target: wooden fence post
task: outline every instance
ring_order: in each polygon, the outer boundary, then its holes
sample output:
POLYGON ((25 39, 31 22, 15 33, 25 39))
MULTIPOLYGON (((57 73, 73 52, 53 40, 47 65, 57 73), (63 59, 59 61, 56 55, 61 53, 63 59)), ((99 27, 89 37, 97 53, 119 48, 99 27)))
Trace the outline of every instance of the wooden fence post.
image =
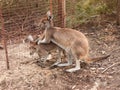
POLYGON ((62 20, 63 18, 62 23, 63 21, 62 25, 63 23, 62 27, 66 27, 66 0, 61 0, 63 1, 62 5, 62 9, 63 13, 62 14, 62 20))
POLYGON ((59 26, 61 27, 65 27, 66 25, 66 0, 58 0, 58 13, 59 19, 58 19, 60 23, 59 26))
POLYGON ((4 42, 4 46, 6 58, 6 63, 7 69, 10 69, 9 64, 8 53, 7 48, 6 35, 4 27, 4 19, 2 15, 2 8, 0 6, 0 17, 1 23, 0 21, 1 24, 2 36, 4 42))
MULTIPOLYGON (((52 0, 49 0, 50 6, 50 11, 53 15, 53 8, 52 4, 53 4, 52 0)), ((52 25, 53 27, 54 25, 53 20, 51 21, 52 25)))

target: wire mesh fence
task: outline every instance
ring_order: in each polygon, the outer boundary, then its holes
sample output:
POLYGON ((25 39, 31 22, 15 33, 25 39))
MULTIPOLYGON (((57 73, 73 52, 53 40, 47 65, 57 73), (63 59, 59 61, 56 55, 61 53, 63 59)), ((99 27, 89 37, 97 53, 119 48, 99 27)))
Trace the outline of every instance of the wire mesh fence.
POLYGON ((52 12, 54 16, 54 22, 55 26, 57 26, 64 27, 63 23, 65 15, 63 14, 65 13, 64 10, 65 7, 63 6, 64 2, 64 0, 34 0, 35 1, 31 0, 7 0, 1 3, 3 4, 2 7, 2 15, 4 19, 4 27, 7 32, 6 31, 7 35, 8 40, 9 39, 13 38, 17 36, 18 37, 22 35, 26 34, 26 30, 28 34, 29 33, 32 33, 30 32, 35 33, 36 33, 37 30, 36 29, 34 26, 34 21, 35 19, 39 19, 44 15, 45 15, 48 10, 50 10, 50 6, 52 6, 52 12), (51 3, 49 2, 51 1, 51 3))
MULTIPOLYGON (((52 13, 54 18, 53 20, 54 26, 65 27, 66 15, 66 0, 2 0, 0 1, 1 7, 1 14, 0 18, 1 20, 0 25, 1 23, 0 34, 0 43, 3 43, 3 47, 7 48, 6 49, 6 53, 8 51, 7 55, 6 55, 9 60, 11 58, 10 54, 11 54, 15 51, 15 47, 9 46, 11 45, 21 43, 24 38, 25 37, 30 34, 34 35, 43 33, 38 29, 36 27, 35 29, 34 22, 36 19, 39 19, 45 15, 48 10, 50 10, 52 13), (9 48, 14 48, 10 50, 9 49, 9 48), (5 43, 2 42, 6 41, 5 42, 5 43), (3 22, 2 20, 3 18, 3 22)), ((22 48, 20 47, 18 47, 18 54, 19 59, 21 57, 20 54, 21 54, 20 51, 22 48)), ((5 57, 1 59, 4 60, 5 58, 5 57)), ((17 46, 19 46, 18 44, 17 46)))
POLYGON ((16 40, 17 39, 21 38, 22 35, 33 32, 34 31, 35 33, 35 29, 33 25, 34 25, 34 20, 35 18, 39 18, 46 13, 46 12, 49 8, 49 2, 44 0, 45 1, 41 0, 42 1, 34 0, 35 1, 31 0, 13 0, 13 3, 11 4, 6 5, 6 3, 3 3, 2 12, 4 20, 4 25, 5 29, 7 32, 7 38, 9 39, 13 39, 11 38, 15 39, 16 38, 13 37, 17 37, 16 40))
MULTIPOLYGON (((3 46, 4 45, 6 54, 7 68, 9 68, 9 64, 8 59, 10 59, 11 55, 9 54, 16 52, 13 50, 15 50, 13 46, 13 49, 9 50, 9 46, 8 45, 14 44, 20 42, 18 43, 22 42, 22 40, 26 35, 40 32, 40 31, 35 29, 34 26, 34 19, 39 18, 47 12, 48 9, 49 11, 49 1, 47 0, 33 0, 35 1, 31 0, 2 0, 1 3, 1 28, 2 26, 1 31, 1 37, 2 35, 1 40, 5 41, 4 42, 3 46)), ((15 54, 18 58, 22 58, 20 56, 20 50, 23 48, 19 47, 18 48, 18 53, 17 55, 15 54)), ((0 59, 5 59, 5 57, 4 57, 0 59)), ((5 56, 4 54, 1 55, 4 55, 5 56)))

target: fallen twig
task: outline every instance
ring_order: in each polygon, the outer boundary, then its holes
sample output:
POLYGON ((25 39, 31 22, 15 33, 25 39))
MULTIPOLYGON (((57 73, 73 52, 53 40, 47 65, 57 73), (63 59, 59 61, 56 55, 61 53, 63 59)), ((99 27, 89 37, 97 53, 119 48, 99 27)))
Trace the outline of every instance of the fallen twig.
POLYGON ((102 71, 102 73, 106 72, 106 71, 116 65, 119 65, 120 63, 120 62, 116 62, 118 63, 115 63, 111 65, 102 71))
POLYGON ((36 60, 33 60, 21 62, 21 64, 32 64, 38 61, 38 59, 34 59, 36 60))

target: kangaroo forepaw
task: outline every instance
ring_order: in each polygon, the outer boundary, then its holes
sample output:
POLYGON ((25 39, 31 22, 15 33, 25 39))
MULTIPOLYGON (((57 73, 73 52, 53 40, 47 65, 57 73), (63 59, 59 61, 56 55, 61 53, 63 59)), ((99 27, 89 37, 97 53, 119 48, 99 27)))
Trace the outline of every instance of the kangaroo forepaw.
POLYGON ((37 44, 39 45, 41 40, 38 40, 37 44))

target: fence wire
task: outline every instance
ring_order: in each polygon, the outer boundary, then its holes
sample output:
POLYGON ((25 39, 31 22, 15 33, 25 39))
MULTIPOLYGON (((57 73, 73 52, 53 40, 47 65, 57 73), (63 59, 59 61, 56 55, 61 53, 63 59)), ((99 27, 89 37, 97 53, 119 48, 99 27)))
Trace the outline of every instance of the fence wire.
MULTIPOLYGON (((10 55, 9 54, 14 52, 15 51, 14 47, 12 50, 9 50, 9 45, 21 43, 24 38, 30 34, 35 35, 41 34, 42 32, 34 26, 34 22, 36 19, 40 19, 45 15, 48 10, 51 10, 52 13, 54 18, 53 20, 54 26, 62 27, 66 27, 66 25, 65 23, 67 19, 66 20, 66 16, 73 14, 74 10, 72 9, 74 5, 73 0, 2 0, 0 1, 2 13, 2 17, 4 20, 3 25, 4 23, 4 27, 5 33, 1 33, 1 27, 0 30, 0 43, 2 43, 3 37, 4 36, 6 41, 8 52, 9 59, 10 59, 10 55), (69 6, 67 5, 68 3, 69 5, 69 6)), ((19 51, 23 48, 19 48, 18 52, 21 52, 19 51)), ((20 58, 20 55, 19 56, 20 58)))

